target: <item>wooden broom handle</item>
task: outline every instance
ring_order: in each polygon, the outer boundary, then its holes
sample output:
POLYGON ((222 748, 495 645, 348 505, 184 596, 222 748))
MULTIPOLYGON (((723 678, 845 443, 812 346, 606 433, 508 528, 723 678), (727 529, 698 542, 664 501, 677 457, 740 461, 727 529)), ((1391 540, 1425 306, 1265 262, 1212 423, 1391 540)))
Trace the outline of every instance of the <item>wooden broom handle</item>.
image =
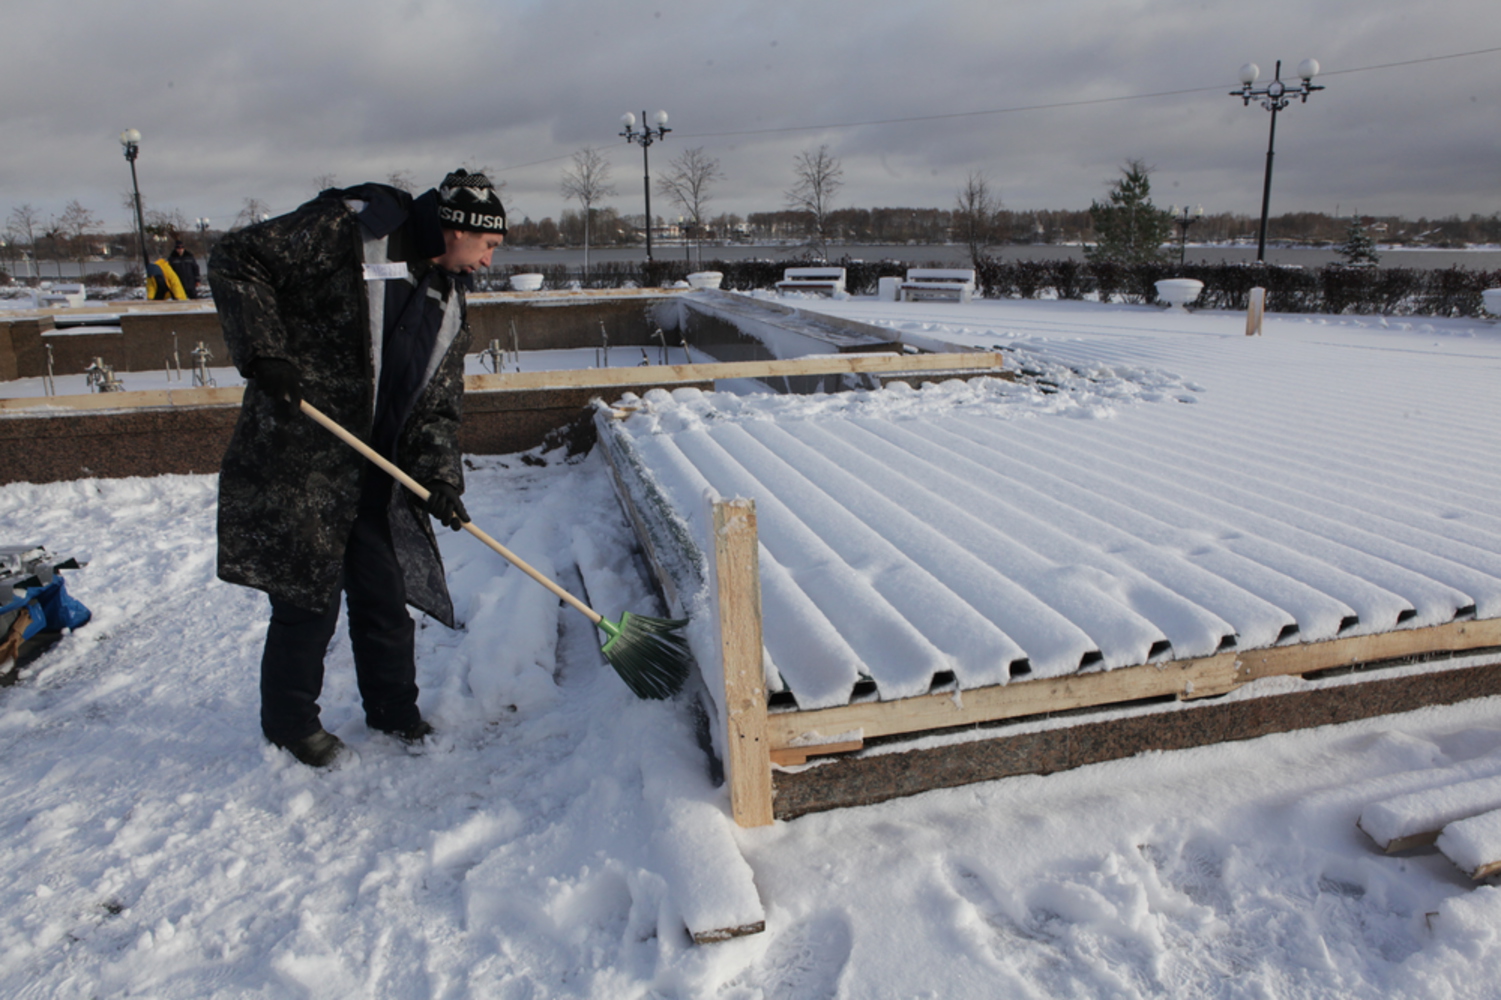
MULTIPOLYGON (((300 405, 303 412, 338 437, 399 482, 424 502, 429 498, 430 491, 331 418, 303 399, 300 405)), ((470 521, 464 521, 462 527, 519 569, 597 624, 602 616, 523 560, 470 521)))

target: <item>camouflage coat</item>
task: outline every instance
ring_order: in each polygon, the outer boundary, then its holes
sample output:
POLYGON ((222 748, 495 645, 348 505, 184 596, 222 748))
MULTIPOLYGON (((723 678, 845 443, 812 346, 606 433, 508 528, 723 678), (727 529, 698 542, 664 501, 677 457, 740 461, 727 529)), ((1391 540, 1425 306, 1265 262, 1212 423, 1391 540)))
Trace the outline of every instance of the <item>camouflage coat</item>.
MULTIPOLYGON (((244 374, 258 358, 282 358, 298 367, 304 398, 366 441, 370 439, 383 334, 383 276, 389 276, 388 234, 371 232, 346 200, 355 190, 326 193, 289 214, 227 235, 211 255, 209 280, 233 363, 244 374)), ((249 381, 238 422, 221 468, 218 521, 218 576, 229 582, 263 590, 273 597, 316 612, 326 609, 337 594, 346 544, 357 513, 366 459, 304 415, 278 424, 269 398, 249 381)), ((464 355, 469 341, 461 287, 447 291, 443 323, 417 398, 397 438, 394 461, 419 482, 444 481, 463 491, 463 475, 457 433, 461 412, 464 355)), ((399 486, 392 490, 390 521, 393 542, 407 582, 407 602, 452 627, 453 612, 430 522, 413 496, 399 486)), ((403 207, 411 199, 393 191, 403 207)))

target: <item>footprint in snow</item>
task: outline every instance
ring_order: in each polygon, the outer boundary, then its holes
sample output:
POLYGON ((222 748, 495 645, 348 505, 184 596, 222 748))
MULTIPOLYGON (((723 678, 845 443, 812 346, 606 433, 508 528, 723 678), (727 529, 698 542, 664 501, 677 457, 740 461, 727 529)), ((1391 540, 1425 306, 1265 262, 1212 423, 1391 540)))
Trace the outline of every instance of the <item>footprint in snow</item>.
POLYGON ((829 912, 816 915, 804 923, 781 934, 770 946, 759 964, 756 979, 766 997, 781 1000, 830 1000, 838 994, 840 980, 852 950, 851 931, 844 917, 837 913, 829 912))

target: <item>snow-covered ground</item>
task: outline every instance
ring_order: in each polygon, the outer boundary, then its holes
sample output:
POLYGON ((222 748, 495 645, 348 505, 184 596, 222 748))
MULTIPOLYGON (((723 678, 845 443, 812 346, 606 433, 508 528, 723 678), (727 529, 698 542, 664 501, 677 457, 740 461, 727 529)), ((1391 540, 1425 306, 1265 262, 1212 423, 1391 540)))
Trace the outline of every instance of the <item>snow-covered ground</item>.
MULTIPOLYGON (((442 735, 419 753, 364 728, 345 635, 331 649, 323 717, 358 756, 332 772, 311 772, 260 740, 255 679, 266 609, 262 596, 214 581, 212 476, 0 487, 0 538, 92 560, 68 579, 96 618, 39 659, 0 700, 0 995, 23 997, 841 997, 1491 997, 1501 970, 1501 896, 1432 851, 1385 857, 1354 824, 1365 804, 1421 788, 1437 767, 1501 764, 1501 702, 1494 698, 1329 728, 976 785, 734 833, 764 905, 766 932, 716 945, 689 944, 684 913, 712 905, 718 882, 691 878, 697 834, 727 833, 724 790, 713 788, 685 705, 637 702, 602 662, 587 625, 466 535, 442 535, 463 632, 426 622, 418 634, 422 706, 442 735)), ((1391 467, 1422 465, 1463 493, 1485 494, 1501 455, 1495 373, 1501 366, 1501 332, 1482 322, 1268 316, 1264 339, 1246 342, 1240 317, 1081 303, 890 304, 858 299, 810 305, 937 339, 1018 347, 1051 364, 1125 366, 1167 374, 1190 389, 1207 428, 1228 422, 1253 393, 1286 402, 1271 442, 1291 456, 1330 463, 1320 413, 1376 394, 1413 435, 1392 441, 1391 467)), ((476 522, 612 614, 653 606, 600 459, 536 469, 510 457, 474 457, 466 500, 476 522)), ((1035 406, 1029 421, 1088 417, 1105 434, 1156 406, 1079 379, 1067 405, 1035 406)))

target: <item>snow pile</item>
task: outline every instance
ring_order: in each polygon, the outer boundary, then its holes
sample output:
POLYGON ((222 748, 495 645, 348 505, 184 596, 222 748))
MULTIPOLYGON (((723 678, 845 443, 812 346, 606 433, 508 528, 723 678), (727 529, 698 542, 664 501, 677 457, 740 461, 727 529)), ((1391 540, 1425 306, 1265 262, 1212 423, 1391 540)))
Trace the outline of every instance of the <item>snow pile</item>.
POLYGON ((1501 862, 1501 810, 1493 810, 1452 822, 1445 826, 1436 843, 1437 848, 1464 871, 1472 875, 1484 867, 1501 862))
POLYGON ((1501 807, 1501 776, 1494 776, 1417 791, 1372 804, 1362 811, 1359 821, 1360 828, 1383 846, 1421 834, 1436 833, 1453 821, 1501 807))

